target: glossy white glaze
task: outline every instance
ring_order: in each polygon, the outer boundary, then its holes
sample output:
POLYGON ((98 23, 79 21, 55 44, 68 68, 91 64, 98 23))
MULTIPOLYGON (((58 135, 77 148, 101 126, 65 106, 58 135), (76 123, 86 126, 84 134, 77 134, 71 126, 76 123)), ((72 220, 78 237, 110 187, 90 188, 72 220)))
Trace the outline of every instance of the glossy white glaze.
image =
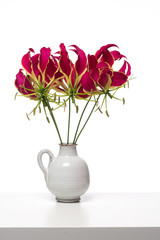
POLYGON ((48 189, 56 196, 57 201, 62 202, 76 202, 80 200, 80 196, 86 192, 89 186, 89 172, 88 167, 85 161, 77 155, 77 152, 76 145, 74 144, 67 145, 63 144, 64 145, 60 145, 59 155, 55 158, 50 150, 45 149, 40 152, 37 159, 40 167, 44 174, 44 175, 48 189), (43 153, 47 153, 49 156, 49 161, 48 168, 46 169, 43 164, 42 159, 43 153))

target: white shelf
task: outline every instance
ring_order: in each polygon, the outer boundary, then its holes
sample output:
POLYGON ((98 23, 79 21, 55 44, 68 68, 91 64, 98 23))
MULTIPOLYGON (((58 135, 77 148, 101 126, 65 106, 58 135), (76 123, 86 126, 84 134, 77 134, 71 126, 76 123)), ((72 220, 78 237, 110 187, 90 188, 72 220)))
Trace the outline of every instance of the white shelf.
MULTIPOLYGON (((117 193, 109 194, 101 193, 93 194, 89 193, 84 195, 79 203, 57 203, 53 195, 49 194, 0 194, 0 240, 7 240, 11 238, 5 238, 6 231, 12 233, 12 238, 17 240, 22 238, 13 238, 13 230, 15 233, 15 229, 19 229, 19 232, 26 232, 29 228, 40 233, 44 228, 49 237, 49 232, 64 230, 64 234, 69 231, 76 233, 76 232, 84 230, 83 233, 88 230, 88 234, 93 234, 92 239, 95 239, 96 233, 98 234, 98 240, 100 240, 102 235, 102 239, 105 240, 104 235, 109 233, 118 234, 108 240, 120 239, 120 233, 122 233, 123 240, 127 239, 131 240, 131 233, 142 232, 145 236, 145 240, 147 239, 160 240, 160 193, 117 193), (129 234, 130 238, 125 238, 125 233, 129 234), (148 238, 151 233, 153 238, 148 238), (154 234, 156 234, 154 238, 153 237, 154 234)), ((80 232, 75 240, 80 240, 80 232)), ((72 239, 72 235, 68 235, 68 239, 72 239)), ((140 238, 135 238, 143 240, 143 234, 140 238)), ((45 236, 45 240, 50 239, 45 236)), ((53 240, 61 239, 57 237, 53 240)), ((62 236, 67 240, 66 236, 62 236)), ((43 235, 41 232, 41 238, 43 235)), ((23 235, 23 240, 25 239, 23 235)))

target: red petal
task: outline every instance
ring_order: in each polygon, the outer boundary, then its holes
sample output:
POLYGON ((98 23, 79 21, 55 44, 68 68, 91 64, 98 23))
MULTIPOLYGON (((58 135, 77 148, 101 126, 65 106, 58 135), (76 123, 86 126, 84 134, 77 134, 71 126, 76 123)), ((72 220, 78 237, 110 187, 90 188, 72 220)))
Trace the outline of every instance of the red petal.
POLYGON ((71 62, 68 56, 68 52, 67 52, 64 44, 62 44, 64 43, 60 44, 60 50, 61 48, 60 56, 61 54, 59 62, 60 63, 60 67, 63 73, 67 75, 69 78, 71 71, 71 62))
POLYGON ((55 80, 59 79, 62 78, 60 79, 64 78, 64 75, 59 71, 55 73, 55 80))
POLYGON ((109 64, 105 62, 100 62, 97 64, 97 68, 101 69, 105 69, 104 68, 109 70, 110 68, 109 64))
POLYGON ((118 49, 118 46, 114 44, 110 44, 103 46, 97 51, 95 55, 96 59, 100 59, 99 58, 104 50, 106 50, 111 47, 117 47, 118 49))
POLYGON ((38 79, 38 77, 39 75, 42 81, 42 76, 40 71, 38 67, 39 62, 39 58, 40 54, 35 54, 35 55, 31 57, 31 59, 33 71, 37 79, 38 79))
POLYGON ((106 50, 102 52, 103 58, 102 56, 103 62, 104 62, 108 63, 111 67, 114 63, 114 59, 111 53, 107 50, 106 50))
POLYGON ((130 76, 131 74, 131 65, 126 61, 124 61, 124 63, 120 70, 119 71, 119 72, 126 73, 127 76, 130 76), (127 68, 127 73, 126 71, 127 68))
POLYGON ((108 75, 106 71, 103 71, 105 72, 101 72, 103 73, 101 74, 99 79, 98 82, 104 89, 108 83, 110 78, 109 73, 108 75))
POLYGON ((126 82, 128 78, 124 73, 120 72, 113 72, 112 83, 111 82, 111 87, 117 87, 122 85, 126 82))
POLYGON ((16 76, 15 85, 18 90, 23 94, 25 94, 25 92, 23 88, 20 87, 24 86, 25 76, 21 70, 19 70, 18 74, 16 76))
POLYGON ((40 54, 40 68, 42 72, 42 74, 45 70, 47 66, 49 59, 49 58, 51 54, 51 50, 52 49, 48 48, 43 47, 42 49, 41 47, 40 54))
POLYGON ((31 64, 30 55, 30 51, 22 57, 21 63, 24 69, 25 69, 30 75, 32 71, 31 64))
POLYGON ((119 72, 125 73, 126 67, 127 65, 125 60, 124 63, 120 69, 119 68, 119 72))
POLYGON ((36 52, 32 49, 34 48, 29 48, 29 51, 33 52, 34 53, 36 52))
POLYGON ((88 55, 88 61, 89 67, 89 71, 93 71, 97 66, 97 60, 94 55, 88 55))
POLYGON ((84 71, 86 67, 87 59, 85 54, 84 51, 77 46, 75 45, 70 45, 76 49, 72 50, 73 51, 78 55, 78 59, 75 64, 75 69, 78 75, 81 75, 84 71))
POLYGON ((127 61, 128 69, 126 75, 129 76, 131 75, 131 66, 127 61))
POLYGON ((82 77, 80 82, 82 87, 83 87, 85 91, 89 92, 97 90, 96 89, 96 87, 94 81, 91 79, 90 74, 89 72, 86 72, 82 77))
POLYGON ((48 75, 51 79, 57 70, 57 66, 56 66, 54 61, 51 59, 49 59, 49 60, 46 71, 46 75, 48 75))
MULTIPOLYGON (((24 86, 26 89, 25 90, 27 94, 33 94, 33 91, 30 91, 30 90, 34 90, 33 86, 32 86, 31 82, 29 81, 29 76, 28 76, 25 78, 24 86), (29 89, 31 89, 29 90, 29 89)), ((35 95, 31 97, 35 97, 35 95)))
POLYGON ((96 83, 99 77, 99 71, 97 67, 97 61, 94 55, 88 55, 88 60, 89 68, 90 76, 96 83))
MULTIPOLYGON (((29 76, 26 77, 20 69, 19 72, 16 76, 15 85, 21 94, 22 93, 24 95, 30 94, 34 92, 33 91, 29 91, 28 89, 33 90, 34 90, 33 86, 32 85, 28 79, 29 79, 29 76), (25 89, 26 87, 27 89, 25 89)), ((35 97, 34 95, 33 97, 35 97)))
POLYGON ((40 54, 36 54, 32 56, 31 59, 30 59, 33 65, 38 63, 38 61, 40 54))
POLYGON ((97 83, 97 82, 99 78, 99 70, 97 68, 90 73, 90 77, 97 83))
POLYGON ((120 52, 115 50, 116 51, 112 51, 109 53, 111 53, 115 60, 119 60, 123 57, 126 58, 126 56, 122 55, 120 52))

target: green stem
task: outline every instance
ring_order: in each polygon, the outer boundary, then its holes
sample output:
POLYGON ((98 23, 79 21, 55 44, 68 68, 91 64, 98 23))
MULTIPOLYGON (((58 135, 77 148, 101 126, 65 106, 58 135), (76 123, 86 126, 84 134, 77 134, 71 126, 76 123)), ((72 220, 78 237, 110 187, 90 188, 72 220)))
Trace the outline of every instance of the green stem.
POLYGON ((87 107, 89 103, 90 99, 91 101, 92 95, 89 99, 88 101, 87 99, 87 102, 83 110, 78 123, 75 134, 73 142, 73 144, 77 143, 75 142, 79 128, 82 118, 87 107))
POLYGON ((47 97, 44 96, 43 101, 48 108, 49 111, 51 116, 56 128, 59 138, 61 145, 63 143, 61 137, 57 124, 53 113, 48 100, 47 97))
POLYGON ((100 93, 90 113, 85 123, 79 133, 77 137, 76 138, 76 139, 74 143, 76 144, 77 141, 82 132, 85 127, 93 112, 99 99, 101 94, 100 93))
POLYGON ((69 144, 69 140, 70 126, 70 122, 71 108, 71 101, 69 96, 69 108, 68 121, 68 129, 67 140, 67 144, 69 144))

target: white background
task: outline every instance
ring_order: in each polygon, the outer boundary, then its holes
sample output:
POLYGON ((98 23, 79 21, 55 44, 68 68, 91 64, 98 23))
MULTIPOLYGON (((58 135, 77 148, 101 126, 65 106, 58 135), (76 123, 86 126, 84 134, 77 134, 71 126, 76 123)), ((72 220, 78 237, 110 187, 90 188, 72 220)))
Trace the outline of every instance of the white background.
MULTIPOLYGON (((57 51, 60 43, 64 42, 66 46, 76 44, 87 53, 94 54, 100 47, 109 43, 115 43, 120 47, 120 51, 127 57, 132 66, 132 72, 137 79, 130 82, 130 88, 119 91, 119 96, 127 99, 124 107, 121 102, 112 100, 108 103, 109 118, 103 113, 95 112, 80 139, 78 145, 78 154, 88 162, 91 178, 90 192, 133 192, 160 191, 160 113, 160 98, 159 93, 160 89, 160 36, 159 32, 160 16, 160 4, 158 0, 147 1, 139 0, 128 1, 124 0, 73 1, 35 0, 22 1, 18 0, 0 0, 0 7, 0 135, 1 140, 0 151, 0 192, 47 192, 43 176, 38 166, 36 158, 39 151, 44 148, 52 150, 54 155, 58 155, 59 141, 53 125, 47 123, 44 114, 32 116, 29 122, 25 115, 32 110, 36 103, 22 97, 14 98, 16 91, 14 84, 15 77, 20 67, 21 58, 31 46, 37 53, 42 46, 53 48, 53 53, 57 51)), ((59 123, 62 134, 66 138, 65 132, 67 113, 61 110, 54 115, 59 123)), ((73 128, 77 119, 73 108, 72 123, 73 128)))

